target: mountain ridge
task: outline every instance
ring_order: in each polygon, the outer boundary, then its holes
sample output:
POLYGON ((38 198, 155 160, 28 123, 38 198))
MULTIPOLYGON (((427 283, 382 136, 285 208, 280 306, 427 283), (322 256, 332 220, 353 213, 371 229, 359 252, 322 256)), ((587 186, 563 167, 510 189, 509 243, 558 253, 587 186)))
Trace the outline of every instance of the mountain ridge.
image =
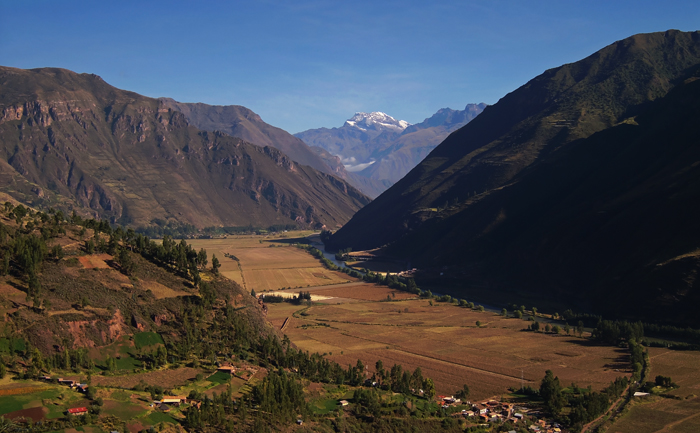
POLYGON ((300 139, 279 128, 275 127, 264 122, 260 116, 246 107, 237 105, 212 105, 201 103, 185 103, 176 101, 170 98, 158 98, 168 107, 183 113, 190 124, 200 129, 212 132, 221 131, 260 146, 269 146, 279 149, 297 163, 307 165, 319 171, 336 176, 348 182, 370 197, 375 197, 386 188, 382 182, 367 179, 363 179, 346 171, 339 158, 319 148, 315 149, 310 147, 300 139))
POLYGON ((382 112, 364 113, 357 113, 340 127, 311 129, 294 135, 303 140, 310 146, 324 149, 334 155, 338 155, 347 170, 369 179, 384 181, 392 184, 397 181, 424 158, 430 151, 452 132, 470 121, 480 113, 487 104, 467 104, 464 110, 441 109, 430 117, 419 123, 412 125, 407 122, 396 119, 382 112))
POLYGON ((147 225, 156 219, 199 226, 298 223, 307 226, 340 225, 370 199, 340 179, 294 162, 276 148, 256 146, 221 132, 206 132, 189 125, 183 114, 168 107, 161 101, 112 87, 95 75, 76 73, 56 68, 43 68, 30 70, 2 67, 0 73, 2 116, 0 120, 0 137, 5 156, 0 162, 3 190, 26 204, 75 210, 121 223, 147 225))
POLYGON ((698 288, 688 281, 696 266, 692 258, 683 259, 686 267, 672 274, 666 262, 679 266, 676 257, 692 257, 690 244, 700 241, 700 234, 688 223, 686 210, 678 204, 665 201, 664 188, 692 202, 700 196, 692 178, 697 172, 690 153, 684 158, 661 157, 665 135, 679 149, 689 146, 687 112, 695 113, 698 109, 691 96, 699 95, 696 80, 700 72, 700 32, 670 32, 636 35, 612 44, 578 62, 551 69, 507 95, 439 145, 419 165, 376 200, 366 206, 330 239, 333 247, 360 250, 385 246, 386 253, 409 260, 417 267, 451 266, 450 272, 480 286, 575 302, 591 311, 604 312, 635 319, 644 315, 668 321, 678 309, 678 323, 697 323, 683 305, 697 301, 698 288), (635 170, 646 170, 662 161, 678 168, 677 174, 658 174, 654 190, 635 170), (649 198, 646 205, 624 213, 624 206, 612 213, 606 206, 620 206, 629 195, 649 198), (622 157, 614 153, 628 142, 646 151, 637 156, 631 144, 622 157), (611 304, 594 302, 599 296, 611 299, 611 304), (621 311, 619 305, 635 305, 632 311, 621 311), (675 123, 669 112, 687 123, 675 123), (636 185, 618 172, 640 181, 636 185), (650 143, 644 137, 655 137, 658 142, 650 143), (652 288, 645 278, 658 284, 652 288), (646 131, 638 136, 629 131, 646 131), (663 305, 656 314, 653 306, 663 305), (632 295, 638 287, 640 296, 632 295))

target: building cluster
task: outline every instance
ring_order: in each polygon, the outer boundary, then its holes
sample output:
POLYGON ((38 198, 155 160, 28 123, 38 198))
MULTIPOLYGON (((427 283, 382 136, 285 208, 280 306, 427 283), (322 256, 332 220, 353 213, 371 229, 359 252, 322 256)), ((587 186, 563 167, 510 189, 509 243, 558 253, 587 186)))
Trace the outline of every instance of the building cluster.
POLYGON ((467 401, 463 402, 459 399, 452 396, 438 396, 443 408, 454 407, 464 405, 468 407, 460 412, 453 413, 453 416, 458 417, 462 416, 467 418, 476 419, 483 423, 497 423, 510 422, 513 424, 528 423, 529 425, 528 429, 534 433, 566 433, 558 423, 551 423, 544 419, 539 418, 540 413, 523 406, 495 400, 490 400, 474 403, 467 401))
POLYGON ((153 401, 152 407, 154 407, 160 411, 166 413, 170 411, 172 407, 177 407, 188 402, 186 396, 164 396, 159 400, 153 401))
POLYGON ((233 376, 236 376, 242 379, 247 381, 251 379, 259 370, 250 366, 238 367, 231 365, 228 363, 223 363, 217 368, 217 372, 222 372, 227 373, 233 376))
POLYGON ((66 385, 70 388, 84 393, 87 392, 88 384, 84 383, 80 383, 74 380, 67 379, 61 378, 53 378, 49 376, 41 376, 40 379, 41 380, 49 382, 56 382, 60 384, 66 385))

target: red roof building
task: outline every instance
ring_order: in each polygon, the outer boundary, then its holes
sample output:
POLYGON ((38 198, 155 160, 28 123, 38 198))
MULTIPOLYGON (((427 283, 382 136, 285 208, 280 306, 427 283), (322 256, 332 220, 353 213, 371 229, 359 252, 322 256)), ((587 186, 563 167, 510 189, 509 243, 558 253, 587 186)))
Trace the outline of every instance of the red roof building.
POLYGON ((71 415, 75 416, 87 414, 88 412, 88 408, 86 407, 81 407, 77 408, 72 408, 67 410, 68 414, 71 415))

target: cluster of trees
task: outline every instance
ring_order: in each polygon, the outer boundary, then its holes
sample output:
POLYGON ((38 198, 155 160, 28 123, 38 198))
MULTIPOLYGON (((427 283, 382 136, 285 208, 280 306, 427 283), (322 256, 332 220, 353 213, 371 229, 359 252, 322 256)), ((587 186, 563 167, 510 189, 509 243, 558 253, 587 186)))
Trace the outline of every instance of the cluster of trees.
POLYGON ((546 410, 563 424, 567 425, 578 431, 583 425, 593 420, 606 411, 614 401, 618 399, 629 383, 625 377, 619 377, 606 388, 600 392, 594 392, 589 389, 581 389, 572 385, 573 392, 564 392, 558 378, 554 376, 551 370, 547 370, 539 388, 539 394, 543 401, 546 410), (571 407, 568 415, 562 416, 563 408, 567 406, 571 407))
MULTIPOLYGON (((372 381, 377 381, 381 388, 394 392, 408 395, 417 393, 422 390, 424 396, 430 400, 435 396, 435 387, 432 379, 423 377, 421 368, 417 367, 412 373, 408 370, 403 370, 402 366, 395 363, 390 370, 385 370, 382 361, 378 360, 375 365, 376 371, 372 378, 372 381)), ((357 368, 361 367, 359 360, 357 368)))
POLYGON ((42 299, 42 289, 38 277, 43 262, 50 259, 60 259, 64 256, 62 248, 58 243, 49 249, 47 244, 51 239, 65 233, 63 213, 52 209, 47 213, 34 211, 21 205, 13 206, 10 202, 6 202, 3 207, 5 215, 15 220, 17 228, 0 223, 0 275, 6 275, 12 273, 26 280, 27 284, 27 302, 31 301, 35 307, 39 307, 47 301, 42 299))
POLYGON ((575 430, 587 423, 592 421, 607 411, 611 404, 619 398, 628 384, 628 380, 623 377, 619 377, 601 392, 584 392, 577 394, 571 395, 568 400, 571 411, 567 417, 562 417, 562 422, 570 426, 575 430))
POLYGON ((640 322, 635 322, 600 320, 593 331, 592 336, 593 339, 602 343, 612 345, 617 345, 623 342, 628 342, 632 340, 640 341, 644 335, 644 325, 640 322))

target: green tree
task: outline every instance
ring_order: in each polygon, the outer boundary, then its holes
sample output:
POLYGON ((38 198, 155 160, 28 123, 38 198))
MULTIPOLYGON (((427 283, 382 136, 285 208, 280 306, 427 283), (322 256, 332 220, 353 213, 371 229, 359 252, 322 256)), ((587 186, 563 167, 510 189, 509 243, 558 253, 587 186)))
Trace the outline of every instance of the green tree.
POLYGON ((558 416, 565 403, 560 383, 558 377, 554 376, 551 370, 547 370, 540 386, 540 395, 543 400, 548 411, 554 416, 558 416))
POLYGON ((465 383, 462 388, 455 393, 455 397, 461 399, 465 399, 469 396, 470 392, 469 388, 465 383))
POLYGON ((424 395, 428 400, 432 400, 435 396, 436 395, 436 391, 434 383, 432 379, 430 378, 426 378, 423 383, 423 387, 424 395))
POLYGON ((135 269, 135 264, 132 259, 130 254, 126 248, 120 248, 116 257, 118 263, 123 273, 131 277, 135 269))
POLYGON ((481 323, 480 321, 476 321, 476 325, 477 327, 481 327, 481 323))
POLYGON ((214 274, 218 275, 220 266, 221 266, 219 261, 217 257, 214 254, 212 257, 212 270, 214 274))
POLYGON ((567 323, 565 323, 564 328, 564 330, 568 336, 570 334, 571 328, 569 324, 567 323))
POLYGON ((57 244, 53 246, 51 251, 51 255, 54 259, 58 261, 62 259, 64 256, 64 252, 62 246, 59 244, 57 244))
POLYGON ((521 310, 516 310, 514 314, 516 318, 521 319, 522 319, 523 315, 521 310))
POLYGON ((561 333, 559 332, 561 331, 559 326, 557 325, 552 326, 552 329, 551 329, 553 333, 557 334, 561 333))
POLYGON ((501 312, 501 315, 505 317, 509 316, 508 315, 508 310, 505 308, 503 308, 501 312))
POLYGON ((208 264, 208 260, 207 253, 205 249, 201 248, 198 254, 197 255, 197 265, 203 268, 208 264))

